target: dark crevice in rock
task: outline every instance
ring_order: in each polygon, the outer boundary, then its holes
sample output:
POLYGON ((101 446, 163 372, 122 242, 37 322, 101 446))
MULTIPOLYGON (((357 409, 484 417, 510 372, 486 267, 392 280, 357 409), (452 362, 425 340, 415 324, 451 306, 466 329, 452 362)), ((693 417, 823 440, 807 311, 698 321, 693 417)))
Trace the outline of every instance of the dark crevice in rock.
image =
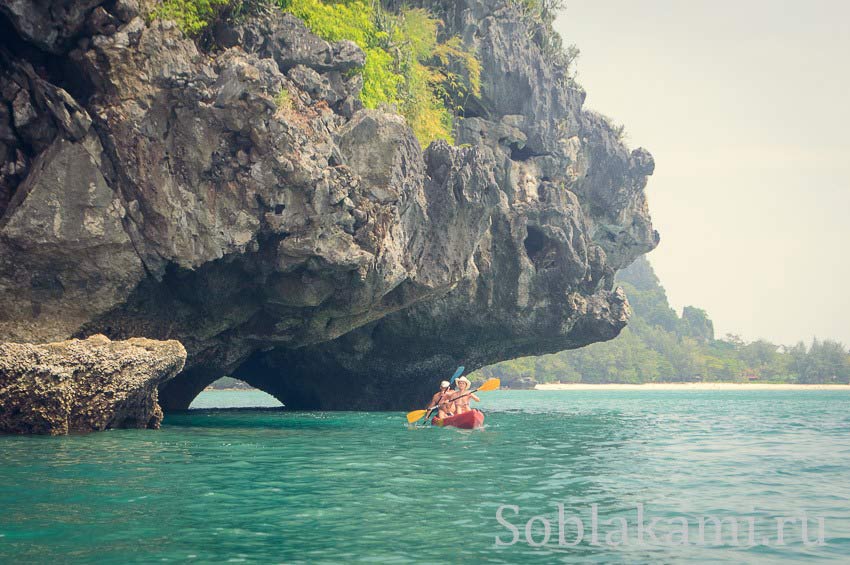
MULTIPOLYGON (((101 156, 105 161, 104 174, 105 180, 113 191, 121 200, 125 208, 130 209, 133 199, 126 188, 131 182, 127 177, 123 167, 112 143, 112 138, 107 133, 108 125, 101 124, 96 111, 92 126, 92 131, 98 139, 103 150, 101 156)), ((137 225, 132 211, 121 218, 124 229, 147 277, 155 277, 158 271, 155 266, 149 265, 150 260, 148 255, 144 252, 145 246, 144 242, 140 241, 141 227, 137 225)))
POLYGON ((85 76, 69 58, 40 48, 22 37, 4 14, 0 11, 0 50, 5 50, 9 56, 9 60, 18 61, 24 61, 32 66, 37 76, 67 91, 79 102, 84 105, 87 98, 92 92, 92 86, 86 83, 85 76))
POLYGON ((523 145, 516 143, 510 143, 510 156, 513 161, 526 161, 535 157, 551 155, 551 152, 544 152, 536 151, 527 145, 523 145))
POLYGON ((463 102, 461 106, 459 116, 464 119, 471 118, 491 119, 491 114, 486 105, 479 99, 473 96, 469 96, 463 102))
POLYGON ((527 228, 527 235, 523 242, 527 255, 534 265, 537 271, 542 271, 556 266, 560 263, 557 244, 551 239, 545 235, 543 231, 537 227, 529 225, 527 228))
POLYGON ((526 252, 530 259, 535 260, 543 250, 546 244, 546 239, 542 232, 537 228, 533 226, 528 226, 527 231, 527 235, 524 241, 526 252))
POLYGON ((5 225, 7 211, 16 207, 28 195, 18 189, 31 171, 32 165, 40 165, 38 158, 62 138, 77 143, 85 138, 91 119, 70 94, 59 86, 64 75, 59 57, 36 49, 26 44, 0 14, 0 33, 6 33, 0 46, 0 226, 5 225))

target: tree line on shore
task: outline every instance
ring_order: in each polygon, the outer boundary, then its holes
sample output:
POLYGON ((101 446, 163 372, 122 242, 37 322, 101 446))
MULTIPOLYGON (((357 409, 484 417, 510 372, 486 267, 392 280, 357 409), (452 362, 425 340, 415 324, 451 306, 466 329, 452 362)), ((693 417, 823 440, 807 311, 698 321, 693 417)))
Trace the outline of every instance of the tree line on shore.
POLYGON ((716 340, 712 322, 704 310, 687 305, 680 316, 669 305, 665 291, 646 258, 641 256, 635 263, 618 274, 618 282, 626 291, 633 309, 633 316, 627 328, 615 340, 546 356, 521 358, 486 367, 478 371, 481 378, 499 377, 505 386, 523 388, 547 382, 623 383, 725 381, 739 382, 828 383, 850 383, 850 354, 842 342, 815 339, 808 345, 800 342, 793 346, 777 345, 764 340, 746 342, 733 333, 716 340))

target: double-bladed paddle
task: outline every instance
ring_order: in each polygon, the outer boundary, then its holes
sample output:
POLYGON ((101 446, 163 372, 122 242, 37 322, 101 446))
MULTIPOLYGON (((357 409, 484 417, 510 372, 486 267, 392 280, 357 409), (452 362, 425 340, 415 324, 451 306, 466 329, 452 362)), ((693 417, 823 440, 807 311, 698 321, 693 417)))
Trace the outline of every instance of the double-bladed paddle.
POLYGON ((459 366, 451 378, 449 382, 450 386, 454 383, 457 378, 460 377, 463 372, 464 372, 465 368, 464 366, 459 366))
MULTIPOLYGON (((476 392, 485 392, 495 390, 500 387, 500 380, 497 378, 493 378, 486 381, 477 388, 461 395, 457 398, 468 396, 476 392)), ((439 406, 433 406, 427 409, 425 409, 412 411, 407 414, 407 419, 409 423, 413 423, 420 419, 431 411, 439 406)))

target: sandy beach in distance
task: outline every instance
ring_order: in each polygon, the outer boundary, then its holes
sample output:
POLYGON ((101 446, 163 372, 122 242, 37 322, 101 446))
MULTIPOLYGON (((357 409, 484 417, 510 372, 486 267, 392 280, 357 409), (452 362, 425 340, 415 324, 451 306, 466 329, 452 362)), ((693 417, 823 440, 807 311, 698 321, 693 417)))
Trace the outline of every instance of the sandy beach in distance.
POLYGON ((556 390, 837 390, 850 391, 850 385, 844 384, 790 384, 711 382, 700 383, 691 382, 687 383, 655 383, 633 384, 604 384, 582 383, 547 384, 537 384, 534 390, 545 390, 549 391, 556 390))

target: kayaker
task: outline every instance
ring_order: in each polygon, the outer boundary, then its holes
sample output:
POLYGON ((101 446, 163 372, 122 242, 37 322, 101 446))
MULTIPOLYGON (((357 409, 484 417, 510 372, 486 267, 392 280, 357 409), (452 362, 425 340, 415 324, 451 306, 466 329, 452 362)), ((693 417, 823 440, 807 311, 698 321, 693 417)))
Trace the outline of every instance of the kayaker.
POLYGON ((470 411, 469 402, 470 404, 470 399, 480 403, 480 399, 474 394, 469 394, 465 391, 469 390, 471 382, 464 376, 456 380, 458 390, 453 394, 454 414, 461 414, 470 411))
POLYGON ((451 390, 449 381, 444 380, 440 384, 440 391, 434 394, 429 404, 429 408, 436 405, 438 408, 437 418, 446 418, 454 414, 452 398, 453 394, 451 390))

